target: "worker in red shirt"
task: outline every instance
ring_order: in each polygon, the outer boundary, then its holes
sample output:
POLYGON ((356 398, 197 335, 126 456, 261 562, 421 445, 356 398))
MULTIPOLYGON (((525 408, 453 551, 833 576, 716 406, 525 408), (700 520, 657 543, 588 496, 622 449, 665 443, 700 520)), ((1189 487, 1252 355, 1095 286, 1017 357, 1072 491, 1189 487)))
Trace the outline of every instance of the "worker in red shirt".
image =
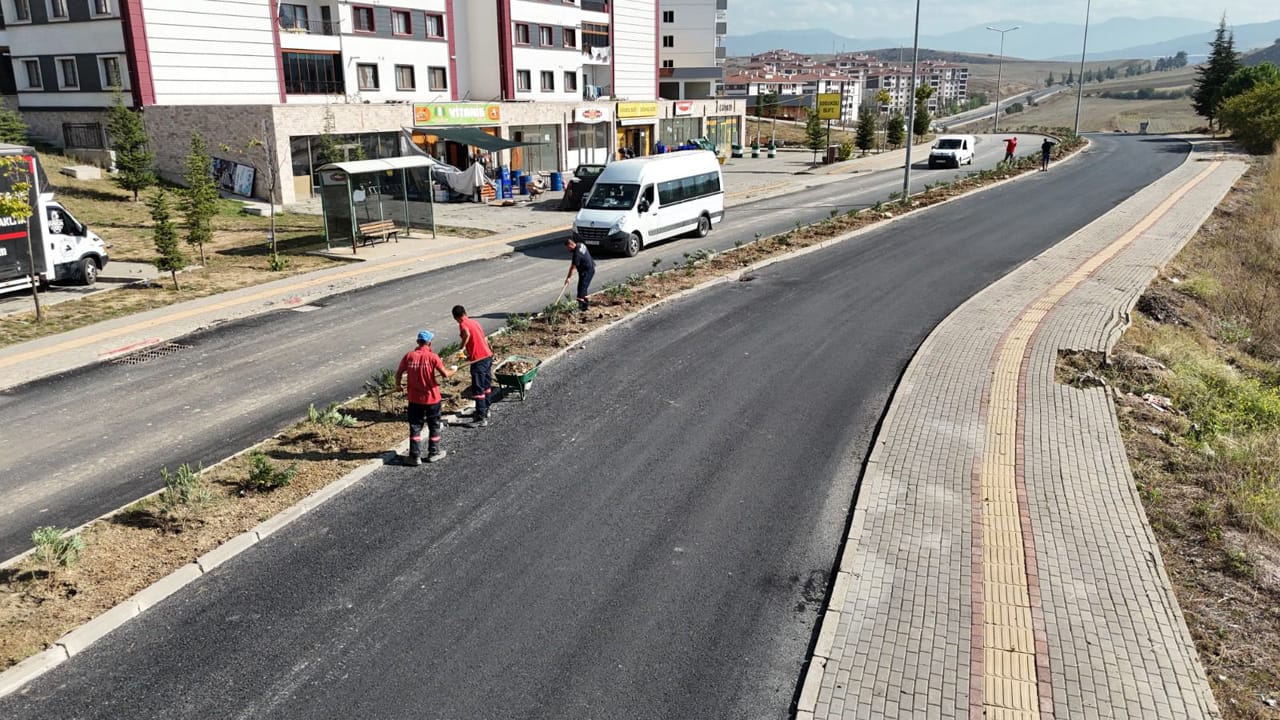
POLYGON ((467 394, 475 400, 475 413, 469 427, 478 428, 488 426, 489 400, 492 393, 491 375, 493 354, 483 330, 477 321, 469 317, 463 305, 455 305, 452 309, 452 315, 459 325, 461 352, 470 364, 471 385, 467 394))
POLYGON ((436 462, 446 457, 446 451, 440 448, 441 434, 441 411, 442 395, 436 377, 448 378, 453 374, 431 348, 432 332, 423 329, 417 336, 417 347, 402 358, 396 373, 396 385, 398 390, 405 391, 404 379, 408 378, 408 419, 410 434, 409 454, 403 463, 416 466, 421 464, 421 435, 424 423, 429 431, 427 462, 436 462))
POLYGON ((1015 155, 1017 144, 1017 136, 1006 138, 1005 144, 1006 154, 1004 161, 1005 163, 1012 161, 1015 155))

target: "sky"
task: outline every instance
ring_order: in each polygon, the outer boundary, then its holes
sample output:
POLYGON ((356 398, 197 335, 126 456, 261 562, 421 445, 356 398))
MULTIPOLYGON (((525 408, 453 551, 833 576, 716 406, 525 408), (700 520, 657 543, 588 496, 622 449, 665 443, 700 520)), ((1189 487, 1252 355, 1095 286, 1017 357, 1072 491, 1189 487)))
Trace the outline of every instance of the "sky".
MULTIPOLYGON (((730 35, 744 35, 769 30, 806 29, 828 29, 843 36, 861 38, 911 36, 915 4, 907 0, 788 0, 730 0, 728 7, 728 25, 730 35)), ((921 4, 921 34, 936 35, 975 25, 1006 20, 1083 24, 1086 0, 919 0, 921 4)), ((1092 0, 1090 23, 1116 17, 1144 18, 1156 16, 1186 18, 1216 23, 1224 11, 1231 25, 1280 20, 1280 8, 1274 0, 1230 0, 1217 4, 1196 0, 1092 0)))

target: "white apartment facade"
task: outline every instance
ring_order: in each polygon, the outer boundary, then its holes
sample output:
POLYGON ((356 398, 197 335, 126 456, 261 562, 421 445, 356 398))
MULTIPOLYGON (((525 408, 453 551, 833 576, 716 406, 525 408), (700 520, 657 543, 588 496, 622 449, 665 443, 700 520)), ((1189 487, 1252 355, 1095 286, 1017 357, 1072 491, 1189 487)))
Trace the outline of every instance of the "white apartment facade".
POLYGON ((660 65, 659 96, 675 100, 718 96, 723 93, 725 48, 724 39, 727 33, 728 0, 659 0, 660 19, 657 29, 660 65))

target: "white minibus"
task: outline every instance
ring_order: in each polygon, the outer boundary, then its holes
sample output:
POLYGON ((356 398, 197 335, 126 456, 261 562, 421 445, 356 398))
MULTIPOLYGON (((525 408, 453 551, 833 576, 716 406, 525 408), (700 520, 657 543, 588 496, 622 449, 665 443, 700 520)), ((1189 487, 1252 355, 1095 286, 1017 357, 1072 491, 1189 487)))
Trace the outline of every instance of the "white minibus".
POLYGON ((704 237, 724 216, 724 195, 719 160, 711 151, 689 150, 609 163, 599 176, 574 221, 573 234, 575 241, 633 256, 647 245, 688 232, 704 237))

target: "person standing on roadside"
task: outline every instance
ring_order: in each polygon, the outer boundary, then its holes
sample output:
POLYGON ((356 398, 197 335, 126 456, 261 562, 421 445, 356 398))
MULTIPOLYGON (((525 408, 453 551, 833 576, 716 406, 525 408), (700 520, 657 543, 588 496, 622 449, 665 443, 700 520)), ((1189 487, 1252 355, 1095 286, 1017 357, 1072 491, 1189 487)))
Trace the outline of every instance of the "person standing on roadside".
POLYGON ((470 365, 470 374, 471 382, 470 393, 475 401, 475 413, 470 427, 484 427, 488 425, 489 397, 492 393, 491 376, 493 354, 483 330, 477 321, 469 317, 463 305, 455 305, 452 309, 452 316, 458 322, 462 352, 470 365))
POLYGON ((1055 144, 1051 139, 1046 138, 1041 145, 1041 171, 1047 171, 1049 166, 1052 149, 1055 144))
POLYGON ((441 434, 441 411, 442 395, 436 377, 449 378, 453 373, 445 367, 440 357, 431 348, 433 333, 428 330, 421 330, 417 336, 417 347, 404 355, 400 362, 396 375, 396 386, 399 391, 405 391, 404 379, 408 378, 408 419, 410 434, 409 453, 403 464, 416 466, 421 464, 421 434, 425 423, 429 433, 427 462, 434 463, 444 458, 447 452, 440 448, 441 434))
POLYGON ((1005 144, 1006 155, 1005 156, 1004 162, 1009 163, 1014 159, 1018 140, 1016 136, 1013 136, 1006 139, 1005 144))
POLYGON ((578 273, 577 300, 580 312, 588 309, 588 298, 589 286, 595 271, 595 263, 586 246, 576 242, 571 237, 566 240, 566 247, 571 255, 571 263, 565 281, 566 287, 575 271, 578 273))

